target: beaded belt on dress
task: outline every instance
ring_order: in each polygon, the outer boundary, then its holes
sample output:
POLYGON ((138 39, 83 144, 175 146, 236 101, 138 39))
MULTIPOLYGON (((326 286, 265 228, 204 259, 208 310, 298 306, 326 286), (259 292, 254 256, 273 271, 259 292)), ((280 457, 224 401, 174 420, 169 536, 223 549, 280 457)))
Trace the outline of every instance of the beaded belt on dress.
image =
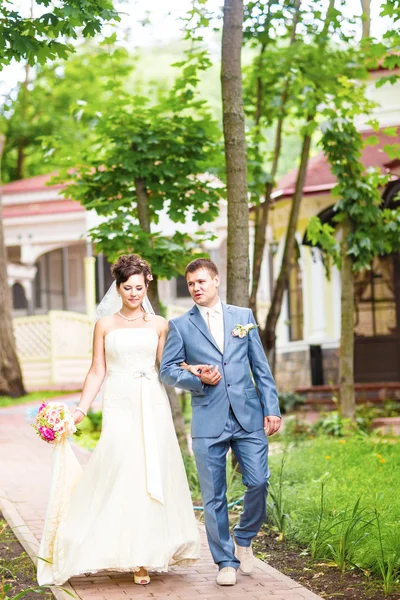
POLYGON ((148 379, 152 379, 152 378, 157 371, 155 366, 144 368, 141 369, 133 370, 126 369, 125 371, 119 371, 109 370, 108 373, 110 375, 115 375, 132 376, 136 378, 144 377, 148 379))

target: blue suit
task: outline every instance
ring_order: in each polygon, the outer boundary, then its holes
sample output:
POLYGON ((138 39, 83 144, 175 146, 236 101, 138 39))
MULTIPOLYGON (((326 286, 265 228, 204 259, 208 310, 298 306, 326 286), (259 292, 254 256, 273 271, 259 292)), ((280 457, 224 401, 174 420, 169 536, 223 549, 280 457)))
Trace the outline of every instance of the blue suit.
POLYGON ((170 321, 169 330, 160 368, 160 378, 165 384, 192 392, 192 426, 193 448, 197 464, 205 511, 205 520, 209 544, 215 562, 222 568, 228 566, 238 567, 239 562, 234 555, 234 546, 229 531, 228 511, 226 497, 226 454, 231 446, 239 462, 243 476, 243 482, 247 488, 244 505, 239 524, 234 531, 235 539, 240 546, 249 546, 265 518, 267 488, 269 475, 268 464, 268 441, 264 432, 264 415, 280 415, 276 386, 269 368, 257 329, 253 329, 243 338, 233 336, 232 331, 237 324, 246 325, 255 322, 251 309, 222 304, 224 327, 224 348, 222 353, 196 305, 184 315, 170 321), (183 362, 190 364, 217 364, 223 379, 215 386, 204 385, 199 378, 179 366, 183 362))

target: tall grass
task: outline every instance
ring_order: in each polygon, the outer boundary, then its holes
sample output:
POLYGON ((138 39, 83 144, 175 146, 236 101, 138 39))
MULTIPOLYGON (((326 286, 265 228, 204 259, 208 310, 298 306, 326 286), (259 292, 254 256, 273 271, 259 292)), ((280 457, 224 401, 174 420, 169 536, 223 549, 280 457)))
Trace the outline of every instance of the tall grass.
POLYGON ((324 559, 333 561, 342 572, 355 566, 372 573, 382 579, 385 595, 394 586, 399 576, 400 568, 400 496, 399 491, 400 475, 400 445, 396 439, 354 435, 345 439, 337 439, 324 436, 313 437, 287 449, 283 474, 279 455, 271 455, 272 486, 281 480, 281 501, 290 517, 286 535, 295 539, 302 545, 307 546, 313 559, 324 559))
POLYGON ((283 454, 277 476, 277 480, 276 484, 270 483, 268 497, 269 518, 278 534, 279 539, 282 541, 285 535, 290 517, 287 512, 284 497, 284 479, 283 481, 284 467, 286 458, 286 454, 283 454))

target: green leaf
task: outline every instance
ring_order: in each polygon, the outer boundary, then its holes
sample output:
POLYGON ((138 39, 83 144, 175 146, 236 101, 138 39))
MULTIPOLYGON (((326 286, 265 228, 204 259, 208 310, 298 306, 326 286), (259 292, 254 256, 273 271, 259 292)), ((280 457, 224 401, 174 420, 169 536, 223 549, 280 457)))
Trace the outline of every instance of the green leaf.
POLYGON ((377 136, 373 135, 374 136, 368 136, 368 137, 364 139, 364 145, 367 146, 373 146, 379 144, 379 139, 377 136))
POLYGON ((396 127, 387 127, 382 130, 383 134, 388 136, 391 137, 396 137, 398 128, 396 127))

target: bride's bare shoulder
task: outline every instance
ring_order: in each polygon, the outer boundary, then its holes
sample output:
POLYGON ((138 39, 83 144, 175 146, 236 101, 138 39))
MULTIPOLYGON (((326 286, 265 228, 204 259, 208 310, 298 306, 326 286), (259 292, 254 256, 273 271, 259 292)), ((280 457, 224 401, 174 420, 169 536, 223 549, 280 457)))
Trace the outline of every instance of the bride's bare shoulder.
POLYGON ((106 316, 102 317, 97 321, 95 326, 95 330, 100 332, 104 334, 107 331, 111 329, 114 325, 115 321, 115 316, 113 315, 109 315, 111 316, 106 316))
POLYGON ((155 329, 160 333, 168 328, 168 324, 167 320, 163 317, 159 315, 150 315, 151 319, 150 319, 155 329))

